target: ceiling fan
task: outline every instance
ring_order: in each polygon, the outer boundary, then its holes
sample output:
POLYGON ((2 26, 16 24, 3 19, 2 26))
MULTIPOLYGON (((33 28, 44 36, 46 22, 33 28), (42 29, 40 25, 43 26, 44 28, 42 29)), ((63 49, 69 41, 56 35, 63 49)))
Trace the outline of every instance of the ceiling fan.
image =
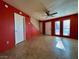
POLYGON ((43 10, 47 16, 53 16, 58 13, 56 12, 52 13, 51 14, 49 10, 45 9, 46 10, 43 10))
POLYGON ((51 11, 48 10, 42 2, 39 3, 41 4, 43 8, 42 9, 44 13, 45 11, 46 16, 55 16, 53 15, 58 14, 58 12, 50 13, 51 11))

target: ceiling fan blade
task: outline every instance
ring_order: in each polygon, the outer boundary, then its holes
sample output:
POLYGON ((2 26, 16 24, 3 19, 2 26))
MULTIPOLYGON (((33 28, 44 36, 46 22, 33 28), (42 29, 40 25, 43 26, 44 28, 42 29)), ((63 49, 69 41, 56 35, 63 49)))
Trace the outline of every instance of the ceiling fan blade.
POLYGON ((58 13, 56 12, 49 15, 54 15, 58 13))

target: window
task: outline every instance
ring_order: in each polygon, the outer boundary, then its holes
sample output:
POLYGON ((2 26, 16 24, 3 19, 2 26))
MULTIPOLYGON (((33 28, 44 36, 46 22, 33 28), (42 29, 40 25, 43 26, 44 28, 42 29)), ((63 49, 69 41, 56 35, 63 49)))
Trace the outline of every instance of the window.
POLYGON ((68 36, 70 35, 70 20, 64 20, 63 23, 63 35, 68 36))
POLYGON ((60 35, 60 21, 56 21, 55 24, 55 33, 56 35, 60 35))

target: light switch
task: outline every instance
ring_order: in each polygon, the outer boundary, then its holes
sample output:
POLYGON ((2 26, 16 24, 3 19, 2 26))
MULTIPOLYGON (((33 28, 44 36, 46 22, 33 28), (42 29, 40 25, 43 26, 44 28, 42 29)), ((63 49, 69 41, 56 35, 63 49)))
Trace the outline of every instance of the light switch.
POLYGON ((29 22, 29 24, 30 24, 30 23, 29 22))
POLYGON ((9 44, 9 41, 6 41, 6 44, 9 44))

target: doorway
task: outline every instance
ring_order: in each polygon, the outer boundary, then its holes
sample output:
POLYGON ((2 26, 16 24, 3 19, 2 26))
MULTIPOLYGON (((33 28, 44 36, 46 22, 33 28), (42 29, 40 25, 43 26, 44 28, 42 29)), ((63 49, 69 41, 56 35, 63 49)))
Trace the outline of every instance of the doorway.
POLYGON ((51 22, 46 22, 45 27, 45 34, 47 35, 51 35, 51 22))
POLYGON ((55 35, 60 35, 60 21, 56 21, 55 24, 55 35))
POLYGON ((25 40, 26 39, 25 35, 26 31, 25 26, 26 28, 25 23, 25 17, 16 13, 14 13, 14 17, 15 25, 15 45, 25 40))

